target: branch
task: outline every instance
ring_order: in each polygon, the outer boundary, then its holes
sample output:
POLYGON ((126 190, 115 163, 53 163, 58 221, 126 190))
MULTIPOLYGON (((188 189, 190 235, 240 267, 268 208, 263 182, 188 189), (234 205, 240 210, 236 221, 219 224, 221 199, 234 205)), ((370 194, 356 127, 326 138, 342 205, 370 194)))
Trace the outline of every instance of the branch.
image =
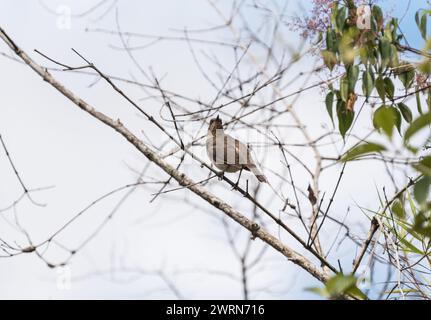
POLYGON ((380 223, 376 217, 374 217, 371 222, 371 226, 367 236, 366 241, 365 241, 358 257, 355 261, 353 266, 352 275, 354 275, 358 268, 373 238, 375 233, 378 229, 380 227, 380 223))

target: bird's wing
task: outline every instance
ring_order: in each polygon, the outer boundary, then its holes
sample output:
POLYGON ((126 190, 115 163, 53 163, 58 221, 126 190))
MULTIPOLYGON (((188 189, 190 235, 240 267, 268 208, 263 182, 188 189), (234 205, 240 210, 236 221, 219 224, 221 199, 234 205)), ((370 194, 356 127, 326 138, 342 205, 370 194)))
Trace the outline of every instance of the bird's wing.
POLYGON ((248 165, 252 160, 249 153, 248 146, 243 143, 237 139, 234 138, 229 135, 225 135, 225 148, 227 156, 228 162, 228 163, 232 163, 232 161, 234 161, 233 163, 241 165, 248 165))
POLYGON ((251 160, 250 155, 248 151, 248 147, 244 144, 238 140, 228 135, 224 134, 224 135, 213 137, 208 137, 207 139, 206 146, 208 155, 212 161, 219 164, 234 165, 245 165, 249 164, 251 160))

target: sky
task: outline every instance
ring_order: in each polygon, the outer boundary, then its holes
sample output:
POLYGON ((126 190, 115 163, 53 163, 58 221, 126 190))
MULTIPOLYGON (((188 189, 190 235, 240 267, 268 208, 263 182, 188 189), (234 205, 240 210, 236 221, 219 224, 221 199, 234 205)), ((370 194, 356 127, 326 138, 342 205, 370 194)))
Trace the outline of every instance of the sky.
MULTIPOLYGON (((227 244, 218 212, 186 193, 149 202, 153 190, 138 189, 121 207, 104 229, 73 259, 66 269, 50 269, 33 254, 0 259, 0 299, 21 298, 31 299, 176 298, 157 272, 163 270, 175 283, 183 297, 194 299, 241 298, 240 283, 213 271, 239 274, 239 266, 227 244), (63 279, 70 276, 72 281, 64 286, 63 279), (193 209, 185 199, 199 207, 193 209)), ((50 187, 34 194, 34 200, 47 205, 39 208, 26 200, 19 203, 16 210, 20 220, 36 242, 41 241, 96 198, 114 189, 136 180, 136 171, 145 168, 146 160, 119 136, 78 109, 34 74, 28 67, 0 55, 0 132, 25 183, 32 188, 50 187)), ((108 74, 145 80, 124 52, 114 49, 122 44, 117 37, 95 32, 96 27, 112 29, 116 22, 116 9, 104 14, 110 4, 94 10, 84 17, 79 15, 91 8, 90 1, 72 1, 0 0, 0 26, 38 62, 48 64, 34 49, 61 61, 76 65, 83 63, 70 49, 76 49, 108 74), (56 12, 71 9, 71 22, 62 20, 56 12)), ((207 2, 198 0, 120 1, 116 4, 122 30, 159 35, 176 35, 175 30, 202 28, 219 24, 218 16, 207 2)), ((159 75, 164 75, 164 86, 194 97, 214 96, 209 84, 205 84, 186 45, 173 42, 163 42, 139 54, 139 61, 159 75)), ((303 289, 319 285, 314 279, 275 254, 269 252, 266 265, 252 277, 253 298, 319 298, 303 289), (262 290, 269 283, 273 292, 262 290)), ((132 129, 139 131, 143 127, 157 140, 157 134, 104 83, 94 83, 95 78, 67 73, 54 73, 62 81, 90 103, 112 116, 127 120, 132 129)), ((61 243, 68 247, 74 247, 82 241, 83 235, 90 235, 96 226, 101 223, 124 194, 120 193, 98 204, 86 213, 61 235, 61 243)), ((374 181, 364 181, 360 165, 346 174, 344 189, 346 196, 333 208, 342 212, 355 200, 367 206, 377 199, 373 188, 374 181)), ((7 206, 20 194, 20 187, 5 155, 0 151, 0 208, 7 206)), ((411 38, 411 46, 421 47, 421 39, 413 22, 414 13, 426 1, 412 1, 400 28, 411 38)), ((14 219, 13 211, 1 214, 0 235, 7 238, 16 233, 7 222, 14 219)), ((383 8, 397 16, 405 12, 408 2, 383 0, 383 8)), ((315 94, 304 96, 300 103, 308 108, 322 104, 323 99, 317 89, 315 94)), ((309 123, 317 128, 327 116, 324 108, 318 108, 309 123)), ((366 168, 375 181, 383 175, 382 167, 366 168)), ((128 93, 138 100, 146 94, 136 87, 127 87, 128 93)), ((47 255, 54 260, 65 258, 60 250, 54 249, 47 255)), ((219 49, 217 56, 228 64, 232 62, 227 52, 219 49)), ((326 186, 332 186, 334 169, 323 179, 326 186)), ((298 7, 294 0, 286 9, 293 15, 298 7)), ((357 212, 352 221, 363 221, 364 217, 357 212)), ((238 201, 235 197, 222 191, 227 200, 238 201)), ((220 1, 220 7, 229 8, 228 1, 220 1)), ((310 68, 306 61, 296 68, 310 68)), ((2 43, 0 52, 9 52, 2 43)), ((193 161, 186 170, 195 170, 193 161)), ((292 239, 285 238, 286 243, 294 245, 292 239)), ((302 110, 299 115, 305 116, 309 110, 302 110)), ((239 202, 237 207, 250 209, 239 202)), ((290 34, 293 43, 296 35, 290 34)), ((343 254, 350 254, 348 247, 343 254)))

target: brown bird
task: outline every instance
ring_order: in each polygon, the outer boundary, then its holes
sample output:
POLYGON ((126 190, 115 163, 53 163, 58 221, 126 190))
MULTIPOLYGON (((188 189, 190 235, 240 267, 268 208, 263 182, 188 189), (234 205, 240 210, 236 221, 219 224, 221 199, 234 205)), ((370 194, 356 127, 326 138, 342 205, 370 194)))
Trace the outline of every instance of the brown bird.
POLYGON ((213 164, 224 173, 225 172, 235 172, 240 171, 239 177, 237 183, 237 185, 241 176, 242 170, 251 171, 257 178, 261 182, 268 183, 267 179, 254 162, 251 156, 249 147, 238 140, 224 133, 222 121, 217 115, 217 118, 211 119, 208 129, 206 144, 207 153, 213 164))

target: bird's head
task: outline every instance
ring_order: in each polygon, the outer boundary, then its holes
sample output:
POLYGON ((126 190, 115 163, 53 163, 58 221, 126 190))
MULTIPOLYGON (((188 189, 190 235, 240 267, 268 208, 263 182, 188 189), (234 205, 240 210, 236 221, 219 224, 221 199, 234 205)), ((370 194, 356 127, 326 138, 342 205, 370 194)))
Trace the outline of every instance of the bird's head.
POLYGON ((214 134, 216 133, 216 130, 223 130, 223 124, 221 119, 220 119, 218 115, 217 117, 210 120, 208 131, 209 131, 214 134))

